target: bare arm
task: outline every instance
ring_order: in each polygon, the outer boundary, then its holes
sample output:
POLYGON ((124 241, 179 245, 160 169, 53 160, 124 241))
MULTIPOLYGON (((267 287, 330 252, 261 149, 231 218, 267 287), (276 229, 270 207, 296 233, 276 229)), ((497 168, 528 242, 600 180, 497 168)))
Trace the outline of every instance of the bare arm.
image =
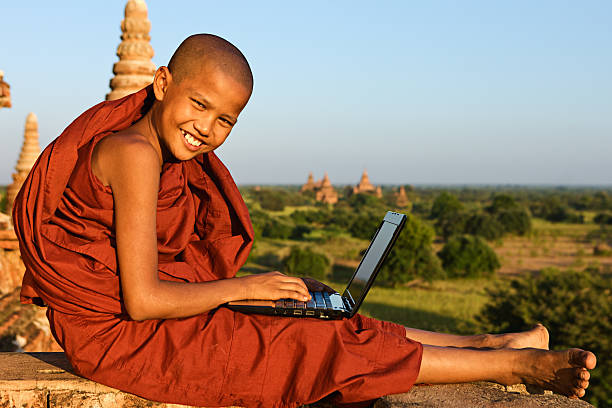
POLYGON ((187 317, 205 312, 232 300, 255 299, 274 300, 284 298, 306 300, 309 296, 306 286, 301 279, 290 277, 277 272, 202 283, 184 283, 159 280, 157 271, 158 263, 156 224, 157 200, 161 167, 158 154, 145 138, 136 135, 111 135, 99 142, 92 158, 92 170, 101 181, 111 187, 114 201, 117 250, 121 284, 126 308, 131 318, 138 320, 187 317))

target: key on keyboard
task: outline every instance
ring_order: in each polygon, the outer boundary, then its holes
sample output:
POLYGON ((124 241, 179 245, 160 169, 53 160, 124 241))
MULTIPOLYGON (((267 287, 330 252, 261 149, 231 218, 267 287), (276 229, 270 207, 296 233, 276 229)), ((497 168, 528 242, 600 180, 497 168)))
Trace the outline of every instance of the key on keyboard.
POLYGON ((321 292, 314 292, 316 305, 317 308, 321 308, 325 309, 326 307, 326 305, 321 292))
POLYGON ((324 292, 323 295, 324 300, 327 308, 331 308, 332 306, 331 300, 329 294, 330 293, 324 292))

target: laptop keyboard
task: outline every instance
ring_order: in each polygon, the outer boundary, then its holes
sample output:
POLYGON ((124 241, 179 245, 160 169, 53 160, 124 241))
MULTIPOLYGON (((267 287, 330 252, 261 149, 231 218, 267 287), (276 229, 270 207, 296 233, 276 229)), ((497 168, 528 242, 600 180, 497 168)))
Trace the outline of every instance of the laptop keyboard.
POLYGON ((309 292, 311 296, 310 300, 306 302, 289 299, 283 299, 275 301, 275 307, 281 309, 294 309, 292 314, 296 315, 313 316, 318 312, 332 310, 337 311, 339 308, 337 304, 335 306, 328 292, 309 292))

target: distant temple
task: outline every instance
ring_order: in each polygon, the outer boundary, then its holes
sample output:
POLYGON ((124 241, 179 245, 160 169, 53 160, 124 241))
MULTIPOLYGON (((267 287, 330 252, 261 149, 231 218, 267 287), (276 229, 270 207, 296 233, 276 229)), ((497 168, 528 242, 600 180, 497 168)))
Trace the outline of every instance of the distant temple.
POLYGON ((32 167, 40 154, 40 150, 37 118, 34 113, 29 113, 26 120, 23 145, 15 169, 16 171, 13 175, 13 183, 7 189, 8 204, 7 209, 10 213, 15 198, 32 167))
POLYGON ((312 172, 310 172, 306 184, 303 185, 300 190, 302 192, 313 191, 315 194, 315 200, 328 204, 334 204, 338 202, 338 194, 332 185, 326 172, 323 179, 315 182, 312 172))
POLYGON ((10 85, 4 81, 3 76, 4 78, 4 72, 0 70, 0 108, 11 108, 10 87, 10 85))
POLYGON ((397 207, 404 208, 402 207, 407 207, 410 205, 404 186, 402 185, 397 193, 395 193, 396 203, 397 207))
POLYGON ((327 172, 326 172, 320 186, 315 193, 315 199, 324 203, 329 204, 334 204, 338 202, 338 195, 337 193, 331 184, 327 172))
POLYGON ((152 83, 156 69, 151 59, 154 54, 150 41, 151 22, 148 18, 148 9, 144 0, 129 0, 125 7, 125 17, 121 24, 121 42, 116 50, 119 61, 114 64, 113 69, 115 76, 110 82, 111 92, 105 96, 107 100, 114 100, 138 91, 152 83))
POLYGON ((308 176, 307 182, 301 187, 300 192, 313 191, 316 189, 316 184, 314 180, 313 174, 311 171, 308 176))
POLYGON ((357 186, 353 187, 352 194, 372 194, 379 198, 383 197, 382 196, 382 191, 380 186, 376 187, 370 182, 367 170, 364 170, 359 183, 357 186))

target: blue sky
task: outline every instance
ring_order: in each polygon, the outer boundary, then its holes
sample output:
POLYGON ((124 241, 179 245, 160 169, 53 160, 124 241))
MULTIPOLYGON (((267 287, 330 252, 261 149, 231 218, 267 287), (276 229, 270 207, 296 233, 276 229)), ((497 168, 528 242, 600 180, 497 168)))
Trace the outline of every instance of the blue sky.
MULTIPOLYGON (((366 167, 373 182, 393 184, 612 184, 612 24, 612 2, 606 1, 380 1, 238 1, 228 2, 147 0, 155 65, 165 64, 178 44, 191 33, 208 32, 223 36, 238 46, 249 59, 255 76, 255 92, 234 131, 219 153, 239 184, 265 184, 303 183, 310 170, 319 178, 327 170, 333 184, 356 183, 366 167)), ((2 7, 0 67, 11 87, 13 108, 0 110, 0 184, 9 184, 21 144, 27 112, 38 115, 41 145, 46 146, 77 115, 106 96, 112 71, 125 1, 4 1, 2 7)))

